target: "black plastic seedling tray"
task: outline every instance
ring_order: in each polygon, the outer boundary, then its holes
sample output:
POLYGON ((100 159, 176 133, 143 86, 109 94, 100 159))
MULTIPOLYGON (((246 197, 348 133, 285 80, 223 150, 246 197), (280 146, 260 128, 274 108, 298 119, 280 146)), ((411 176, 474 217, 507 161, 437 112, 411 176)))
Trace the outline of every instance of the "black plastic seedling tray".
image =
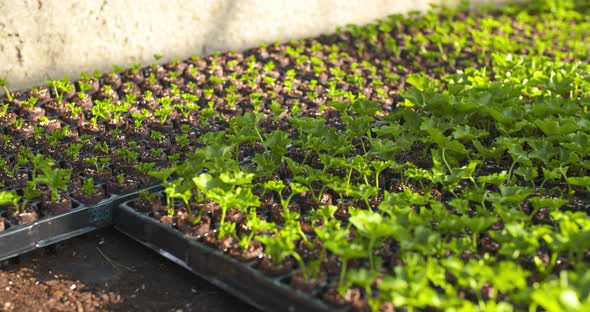
POLYGON ((332 311, 343 312, 349 310, 345 308, 337 308, 326 304, 320 300, 290 287, 285 282, 289 276, 277 277, 270 277, 254 268, 254 262, 242 262, 204 244, 194 237, 187 237, 179 231, 168 225, 164 224, 145 213, 138 212, 125 202, 114 210, 114 223, 116 229, 142 244, 197 275, 259 309, 266 311, 332 311))
MULTIPOLYGON (((9 227, 4 231, 0 233, 0 261, 15 257, 39 248, 43 247, 75 237, 106 226, 112 225, 113 221, 113 209, 121 203, 136 196, 138 192, 134 192, 123 195, 112 195, 96 204, 90 205, 81 204, 72 199, 75 208, 65 213, 54 216, 42 218, 31 224, 27 225, 13 225, 9 223, 9 227)), ((157 188, 152 186, 150 189, 157 188)))

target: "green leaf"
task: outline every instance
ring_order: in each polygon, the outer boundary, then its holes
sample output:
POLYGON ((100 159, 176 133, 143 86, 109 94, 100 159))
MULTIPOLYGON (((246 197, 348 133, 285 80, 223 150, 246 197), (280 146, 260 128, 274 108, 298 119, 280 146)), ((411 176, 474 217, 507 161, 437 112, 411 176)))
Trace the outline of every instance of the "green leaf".
POLYGON ((567 179, 567 183, 571 185, 583 187, 587 189, 588 190, 590 190, 590 176, 585 176, 581 177, 568 177, 567 179))
POLYGON ((502 184, 509 178, 508 173, 505 169, 503 171, 484 176, 480 176, 479 175, 478 180, 480 183, 496 185, 500 185, 502 184))
POLYGON ((569 202, 567 199, 550 197, 542 197, 537 196, 529 198, 529 201, 536 210, 543 208, 547 208, 551 211, 556 211, 561 207, 569 202))
POLYGON ((464 214, 461 218, 463 225, 473 232, 476 233, 480 233, 488 228, 497 221, 497 217, 470 217, 464 214))
POLYGON ((301 184, 296 182, 290 182, 289 185, 292 194, 298 194, 306 192, 310 189, 304 185, 301 184))
POLYGON ((221 188, 221 190, 225 186, 220 179, 216 178, 214 178, 211 174, 205 173, 203 173, 192 179, 193 182, 200 191, 206 192, 217 188, 221 188))
POLYGON ((454 130, 453 135, 454 139, 464 141, 471 141, 480 138, 489 136, 489 132, 472 127, 468 125, 457 125, 454 130))
POLYGON ((375 238, 386 237, 394 234, 397 230, 397 224, 388 219, 384 219, 381 214, 363 210, 358 212, 349 218, 349 222, 354 225, 361 235, 370 238, 375 238))
POLYGON ((285 185, 283 181, 281 180, 272 180, 264 183, 263 188, 265 189, 274 191, 280 194, 283 190, 285 187, 285 185))
POLYGON ((347 110, 349 105, 350 105, 350 102, 328 101, 330 102, 326 103, 329 106, 331 106, 338 110, 343 112, 347 110))
POLYGON ((252 173, 248 173, 240 171, 230 171, 226 172, 220 173, 219 178, 222 182, 233 186, 250 184, 255 175, 252 173))
POLYGON ((431 83, 431 79, 429 79, 426 75, 422 74, 411 74, 406 78, 406 82, 411 85, 415 87, 416 89, 420 91, 424 91, 430 87, 431 83))
POLYGON ((18 211, 18 201, 19 201, 21 197, 14 191, 0 191, 0 207, 1 205, 12 204, 18 211))
POLYGON ((547 136, 564 135, 572 133, 578 130, 579 126, 573 117, 565 118, 557 119, 555 118, 537 119, 532 122, 547 136))
POLYGON ((353 112, 363 115, 372 115, 382 110, 383 108, 381 104, 377 102, 373 101, 365 100, 358 100, 350 106, 350 110, 353 112))
POLYGON ((176 167, 165 167, 167 168, 162 168, 156 171, 149 171, 148 174, 158 179, 163 182, 167 181, 168 179, 177 169, 176 167))
POLYGON ((532 190, 528 188, 510 185, 499 185, 500 194, 493 193, 489 195, 496 200, 497 200, 502 204, 510 204, 519 206, 531 193, 532 195, 532 190))

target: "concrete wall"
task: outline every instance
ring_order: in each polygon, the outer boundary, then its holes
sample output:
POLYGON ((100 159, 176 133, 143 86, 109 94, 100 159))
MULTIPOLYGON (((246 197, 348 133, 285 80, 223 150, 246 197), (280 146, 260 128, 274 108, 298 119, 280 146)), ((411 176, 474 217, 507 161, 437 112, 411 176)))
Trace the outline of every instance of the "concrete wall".
POLYGON ((152 62, 154 53, 163 54, 165 60, 177 57, 184 58, 194 54, 205 55, 217 51, 249 48, 261 43, 305 37, 334 31, 337 26, 350 23, 361 24, 395 13, 427 9, 430 2, 454 3, 458 0, 221 0, 93 0, 89 1, 73 0, 0 0, 0 78, 7 78, 10 89, 20 89, 44 83, 48 79, 57 79, 67 75, 74 79, 81 71, 110 71, 113 64, 125 66, 140 62, 146 64, 152 62))

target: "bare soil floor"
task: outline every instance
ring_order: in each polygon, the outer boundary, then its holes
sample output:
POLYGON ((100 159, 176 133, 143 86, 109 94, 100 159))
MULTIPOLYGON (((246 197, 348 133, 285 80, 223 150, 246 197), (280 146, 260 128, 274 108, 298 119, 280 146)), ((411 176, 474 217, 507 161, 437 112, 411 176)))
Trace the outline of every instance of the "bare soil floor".
POLYGON ((18 261, 8 261, 3 264, 0 273, 0 311, 256 311, 256 310, 221 290, 112 229, 105 229, 57 245, 22 256, 18 261))

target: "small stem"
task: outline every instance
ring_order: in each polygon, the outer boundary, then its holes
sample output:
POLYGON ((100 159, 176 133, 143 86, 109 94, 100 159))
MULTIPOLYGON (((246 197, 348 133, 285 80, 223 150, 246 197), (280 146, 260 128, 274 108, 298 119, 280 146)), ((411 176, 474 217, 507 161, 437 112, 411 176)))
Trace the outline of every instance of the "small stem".
POLYGON ((226 211, 226 207, 223 207, 222 205, 222 213, 219 228, 218 240, 219 239, 223 238, 223 235, 221 234, 225 234, 223 228, 225 227, 223 227, 225 220, 226 211))
POLYGON ((191 222, 192 224, 193 218, 192 210, 188 201, 189 200, 184 200, 185 205, 188 213, 189 218, 189 222, 191 222))
POLYGON ((380 172, 382 171, 377 171, 376 174, 375 181, 375 185, 378 189, 379 187, 379 180, 380 172))
POLYGON ((346 187, 349 188, 350 186, 350 182, 352 174, 353 169, 351 168, 350 168, 348 173, 346 183, 346 187))
POLYGON ((307 280, 309 279, 309 273, 302 258, 299 255, 299 254, 293 251, 291 255, 299 264, 302 274, 304 279, 307 280))
POLYGON ((551 274, 551 272, 552 272, 556 262, 558 254, 557 252, 552 252, 550 260, 549 267, 547 269, 546 275, 551 274))
POLYGON ((369 242, 369 256, 370 266, 372 270, 376 270, 374 258, 373 251, 374 246, 376 238, 372 236, 369 242))
POLYGON ((514 167, 517 163, 517 161, 514 161, 511 165, 509 169, 508 176, 508 180, 511 181, 512 177, 512 172, 514 168, 514 167))
POLYGON ((362 137, 360 139, 361 143, 362 151, 363 149, 363 154, 365 154, 366 156, 367 153, 364 141, 362 137))
POLYGON ((197 224, 201 222, 202 216, 204 210, 202 207, 199 211, 199 212, 198 216, 194 219, 193 218, 192 224, 197 224))
POLYGON ((345 290, 344 287, 344 283, 347 266, 347 259, 343 258, 342 260, 341 269, 339 276, 338 287, 338 291, 340 295, 344 295, 343 294, 345 290))
POLYGON ((368 198, 363 198, 364 201, 366 205, 368 210, 371 211, 372 211, 372 208, 369 202, 368 198))
POLYGON ((445 155, 446 149, 443 148, 442 151, 442 159, 444 163, 449 171, 450 174, 452 171, 452 170, 449 164, 446 159, 445 155))
POLYGON ((5 92, 6 96, 9 101, 12 101, 13 99, 13 98, 10 92, 7 87, 3 85, 4 86, 2 86, 5 92))
POLYGON ((363 175, 363 177, 364 181, 367 186, 370 186, 370 184, 366 175, 363 175))
POLYGON ((263 145, 264 140, 260 132, 257 127, 256 125, 254 128, 254 129, 256 133, 260 140, 260 142, 265 151, 265 152, 269 152, 269 151, 266 146, 263 145))

